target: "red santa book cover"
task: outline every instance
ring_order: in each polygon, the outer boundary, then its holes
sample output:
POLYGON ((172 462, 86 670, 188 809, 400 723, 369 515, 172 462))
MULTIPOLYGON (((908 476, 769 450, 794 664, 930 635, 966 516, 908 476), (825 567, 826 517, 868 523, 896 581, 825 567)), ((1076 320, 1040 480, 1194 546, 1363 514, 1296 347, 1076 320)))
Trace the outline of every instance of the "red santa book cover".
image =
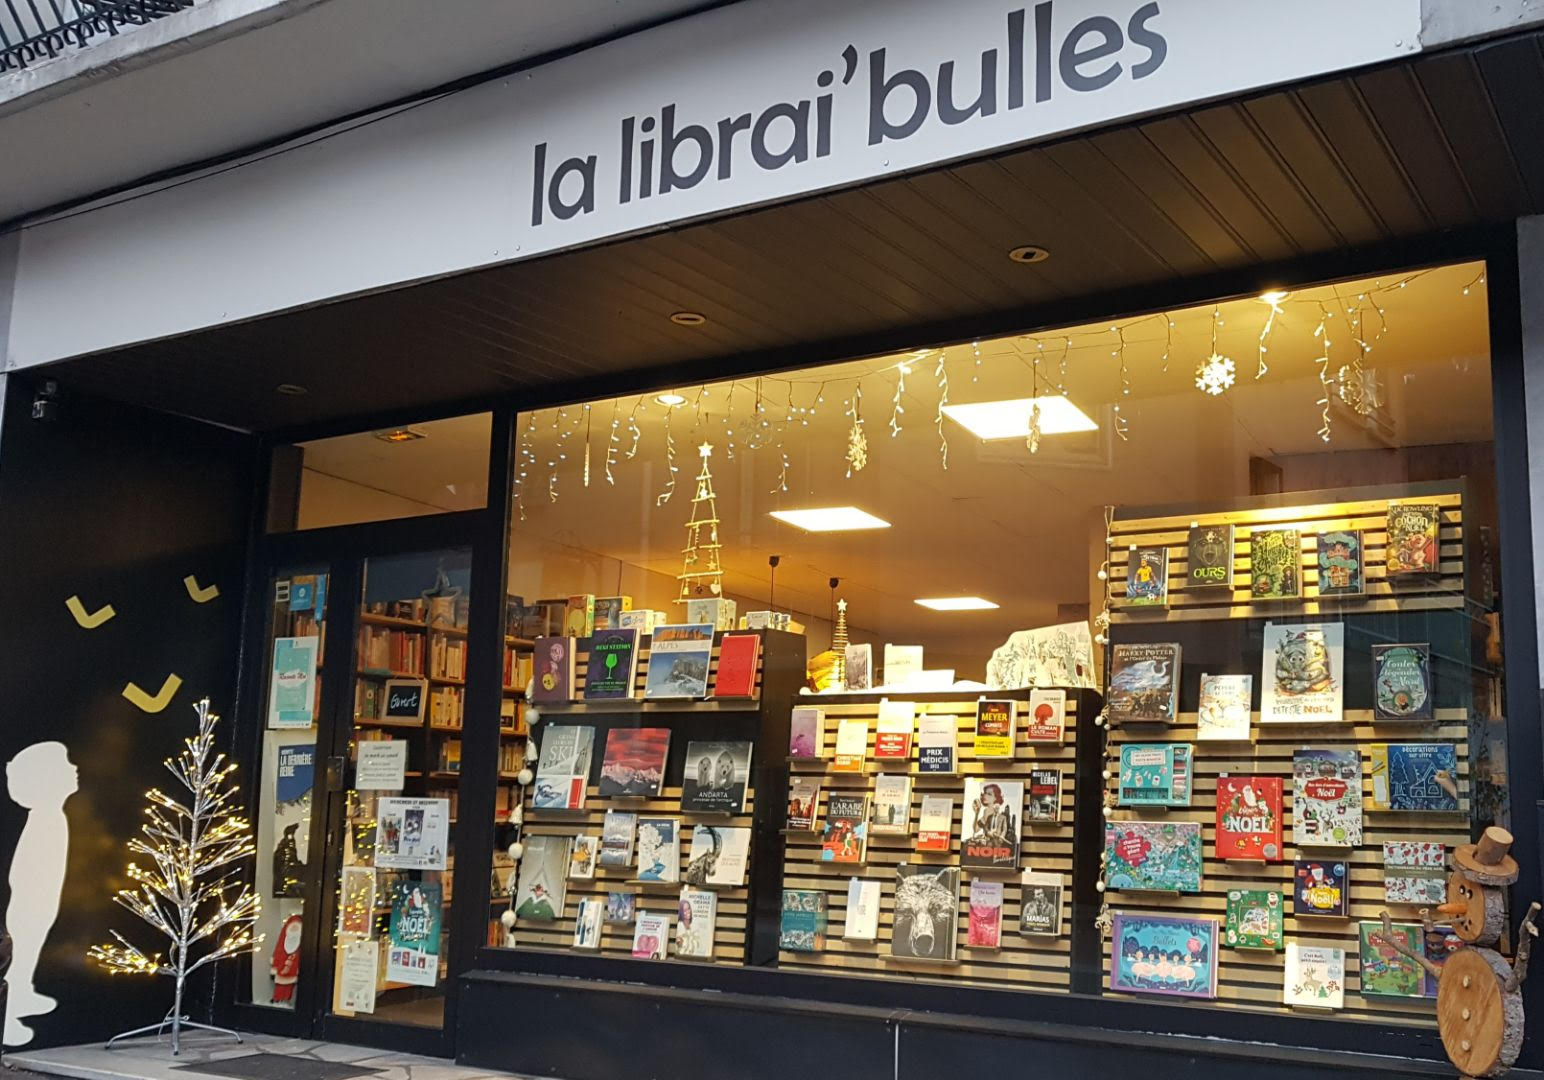
POLYGON ((1217 781, 1216 855, 1223 859, 1277 861, 1282 858, 1282 810, 1283 780, 1278 777, 1243 776, 1222 776, 1217 781))

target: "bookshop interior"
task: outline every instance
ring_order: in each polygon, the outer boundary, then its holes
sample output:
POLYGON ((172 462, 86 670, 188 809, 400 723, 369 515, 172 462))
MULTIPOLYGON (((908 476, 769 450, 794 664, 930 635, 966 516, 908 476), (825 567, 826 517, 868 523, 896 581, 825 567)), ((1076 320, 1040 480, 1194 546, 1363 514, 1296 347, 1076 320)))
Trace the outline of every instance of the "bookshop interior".
MULTIPOLYGON (((583 954, 615 963, 614 979, 662 962, 767 968, 993 990, 1199 1000, 1213 1006, 1435 1030, 1440 965, 1465 944, 1512 950, 1510 816, 1501 644, 1499 525, 1486 265, 1466 262, 1279 289, 1190 307, 523 411, 513 421, 499 736, 473 739, 467 702, 473 560, 465 547, 371 557, 345 596, 323 566, 274 575, 258 827, 265 949, 244 991, 252 1005, 292 1006, 307 907, 296 882, 305 864, 321 685, 340 678, 353 715, 331 908, 331 1011, 432 1027, 442 1016, 456 893, 490 897, 479 955, 583 954), (497 752, 496 778, 490 867, 456 860, 463 761, 497 752), (322 626, 347 607, 351 663, 322 656, 322 626)), ((297 443, 297 531, 449 513, 489 506, 491 412, 297 443)))

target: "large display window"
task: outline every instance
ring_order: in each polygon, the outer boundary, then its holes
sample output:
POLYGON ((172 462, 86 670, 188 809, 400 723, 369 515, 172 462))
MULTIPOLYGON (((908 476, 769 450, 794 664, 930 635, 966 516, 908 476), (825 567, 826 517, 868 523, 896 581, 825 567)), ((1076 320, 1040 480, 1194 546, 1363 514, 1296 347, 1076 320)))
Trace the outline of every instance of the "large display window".
POLYGON ((1395 943, 1440 960, 1471 933, 1443 905, 1454 851, 1510 817, 1501 656, 1500 553, 1484 264, 1466 263, 1268 292, 1177 310, 525 412, 518 419, 508 575, 506 713, 532 739, 527 767, 499 814, 491 945, 652 961, 691 960, 1039 990, 1130 994, 1429 1027, 1436 986, 1395 943), (756 918, 758 889, 775 889, 775 926, 756 918), (1389 910, 1396 942, 1375 921, 1389 910))

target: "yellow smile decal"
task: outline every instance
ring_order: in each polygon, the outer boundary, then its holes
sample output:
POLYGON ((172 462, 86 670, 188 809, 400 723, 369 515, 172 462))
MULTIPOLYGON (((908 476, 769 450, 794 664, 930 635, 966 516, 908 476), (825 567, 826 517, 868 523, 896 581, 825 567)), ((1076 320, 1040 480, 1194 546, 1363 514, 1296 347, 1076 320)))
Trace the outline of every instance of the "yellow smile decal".
POLYGON ((204 587, 199 586, 196 576, 189 574, 182 580, 191 599, 195 602, 201 604, 206 603, 219 596, 219 590, 217 584, 204 587))
POLYGON ((127 683, 121 695, 145 713, 158 713, 165 709, 182 685, 182 680, 174 673, 168 675, 160 691, 152 697, 133 682, 127 683))
POLYGON ((85 609, 78 595, 73 595, 66 600, 65 605, 79 626, 85 629, 95 629, 115 616, 115 609, 109 604, 103 606, 95 612, 89 614, 85 609))

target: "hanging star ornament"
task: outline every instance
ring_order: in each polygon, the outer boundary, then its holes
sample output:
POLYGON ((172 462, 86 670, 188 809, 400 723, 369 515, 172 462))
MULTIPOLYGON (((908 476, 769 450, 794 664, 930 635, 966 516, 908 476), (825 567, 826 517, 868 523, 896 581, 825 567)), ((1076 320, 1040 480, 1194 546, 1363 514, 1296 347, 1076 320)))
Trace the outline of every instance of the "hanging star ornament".
POLYGON ((710 457, 714 448, 711 444, 705 442, 698 447, 700 457, 706 459, 710 457))
POLYGON ((1232 360, 1215 352, 1196 368, 1195 387, 1210 396, 1219 396, 1235 383, 1235 365, 1232 360))

